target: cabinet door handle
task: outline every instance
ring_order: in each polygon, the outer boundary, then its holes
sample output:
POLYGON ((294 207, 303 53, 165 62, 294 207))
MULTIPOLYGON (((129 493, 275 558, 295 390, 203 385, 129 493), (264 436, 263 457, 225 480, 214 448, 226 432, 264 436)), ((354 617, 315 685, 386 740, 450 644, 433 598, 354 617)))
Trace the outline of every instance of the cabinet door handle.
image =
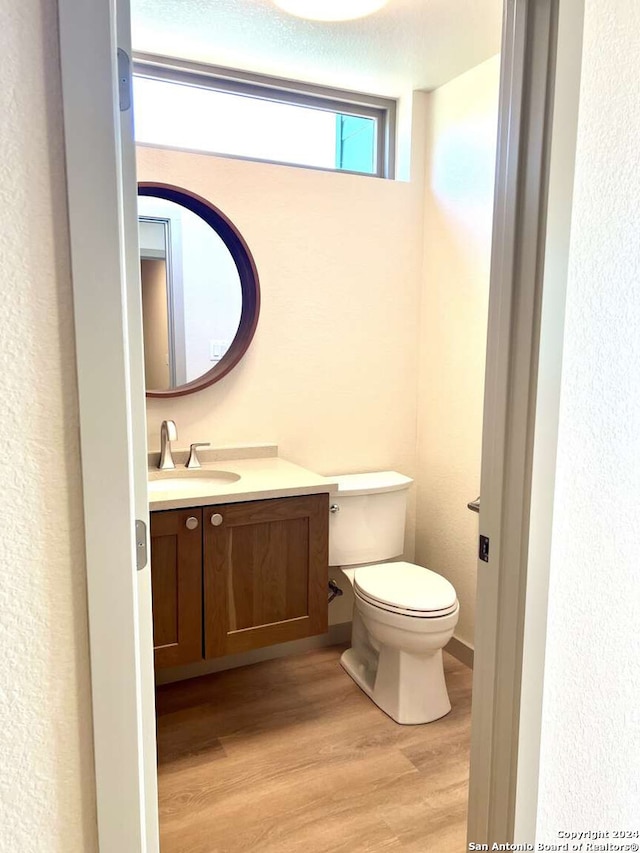
POLYGON ((221 525, 223 522, 223 517, 222 515, 218 513, 214 513, 211 517, 211 524, 216 527, 221 525))
POLYGON ((188 530, 193 530, 197 528, 199 523, 197 518, 192 516, 192 517, 187 518, 185 524, 188 530))

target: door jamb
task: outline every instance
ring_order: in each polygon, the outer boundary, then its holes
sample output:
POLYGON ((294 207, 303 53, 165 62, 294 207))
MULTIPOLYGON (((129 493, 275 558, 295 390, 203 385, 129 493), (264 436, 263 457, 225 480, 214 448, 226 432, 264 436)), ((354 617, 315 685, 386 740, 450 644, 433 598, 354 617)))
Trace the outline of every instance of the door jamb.
POLYGON ((116 24, 116 1, 59 0, 58 10, 68 210, 80 427, 97 817, 99 846, 101 853, 157 853, 153 844, 157 807, 148 775, 155 732, 147 733, 153 701, 153 683, 149 660, 150 590, 140 598, 139 590, 150 571, 137 572, 134 522, 141 497, 140 466, 146 507, 146 460, 135 459, 134 419, 139 424, 141 403, 132 394, 132 380, 124 223, 123 174, 129 174, 121 153, 116 24))
POLYGON ((490 539, 490 563, 479 561, 473 693, 468 843, 533 843, 535 833, 542 706, 548 579, 552 526, 566 270, 569 243, 581 52, 580 38, 584 0, 506 0, 503 36, 501 86, 483 433, 480 532, 490 539))
POLYGON ((543 688, 556 463, 558 435, 566 295, 570 244, 581 71, 582 39, 585 0, 563 0, 559 5, 553 114, 549 153, 549 169, 543 278, 533 444, 530 513, 530 529, 522 643, 522 666, 516 778, 513 824, 513 842, 523 844, 535 839, 536 829, 543 700, 543 688))

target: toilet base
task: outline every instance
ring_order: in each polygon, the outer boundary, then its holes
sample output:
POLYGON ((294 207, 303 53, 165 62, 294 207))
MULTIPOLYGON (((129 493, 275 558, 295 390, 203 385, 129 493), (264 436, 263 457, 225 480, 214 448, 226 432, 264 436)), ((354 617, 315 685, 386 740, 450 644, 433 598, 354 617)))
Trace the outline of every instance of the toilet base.
POLYGON ((339 663, 363 691, 380 709, 399 724, 414 725, 432 722, 446 715, 451 709, 445 682, 441 649, 430 650, 428 654, 414 654, 390 647, 381 647, 377 655, 365 646, 360 649, 353 647, 343 653, 339 663))

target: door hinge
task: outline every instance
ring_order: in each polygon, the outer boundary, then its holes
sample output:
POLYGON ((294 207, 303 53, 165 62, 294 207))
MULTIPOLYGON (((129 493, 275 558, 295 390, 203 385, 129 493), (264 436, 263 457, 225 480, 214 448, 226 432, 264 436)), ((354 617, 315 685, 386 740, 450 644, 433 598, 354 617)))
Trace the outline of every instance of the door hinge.
POLYGON ((137 519, 135 523, 136 558, 137 571, 144 569, 147 564, 147 527, 144 521, 137 519))
POLYGON ((489 556, 490 538, 480 534, 479 539, 479 559, 485 562, 489 562, 489 556))
POLYGON ((131 108, 132 100, 131 60, 127 52, 118 47, 117 54, 118 84, 119 96, 119 108, 121 112, 126 112, 131 108))

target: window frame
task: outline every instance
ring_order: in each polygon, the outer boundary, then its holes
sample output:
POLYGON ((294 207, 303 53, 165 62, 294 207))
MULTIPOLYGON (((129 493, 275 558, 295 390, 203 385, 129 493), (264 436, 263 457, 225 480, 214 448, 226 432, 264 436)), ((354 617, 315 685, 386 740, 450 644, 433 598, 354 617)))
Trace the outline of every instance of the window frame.
MULTIPOLYGON (((376 121, 376 145, 373 173, 292 163, 213 151, 204 153, 228 157, 316 170, 358 175, 362 177, 395 178, 396 131, 397 101, 393 99, 327 87, 244 71, 134 51, 132 72, 134 76, 174 83, 257 99, 373 119, 376 121)), ((165 147, 161 144, 142 142, 138 144, 165 147)))

